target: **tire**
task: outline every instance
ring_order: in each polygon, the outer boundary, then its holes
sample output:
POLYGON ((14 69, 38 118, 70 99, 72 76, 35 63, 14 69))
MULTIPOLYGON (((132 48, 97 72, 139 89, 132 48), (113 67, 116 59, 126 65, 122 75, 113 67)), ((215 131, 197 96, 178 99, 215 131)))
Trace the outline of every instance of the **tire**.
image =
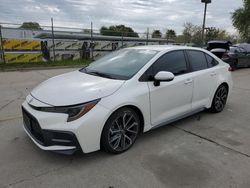
POLYGON ((107 152, 115 154, 123 153, 133 146, 138 136, 140 129, 140 120, 138 115, 133 109, 126 107, 119 109, 112 114, 107 121, 104 126, 102 133, 101 139, 101 143, 102 149, 103 149, 107 152))
POLYGON ((226 104, 228 95, 228 90, 226 86, 224 85, 220 85, 216 91, 213 99, 211 108, 209 110, 214 113, 217 113, 222 112, 226 104))
POLYGON ((231 70, 234 71, 238 68, 238 60, 236 59, 231 63, 230 64, 231 70))

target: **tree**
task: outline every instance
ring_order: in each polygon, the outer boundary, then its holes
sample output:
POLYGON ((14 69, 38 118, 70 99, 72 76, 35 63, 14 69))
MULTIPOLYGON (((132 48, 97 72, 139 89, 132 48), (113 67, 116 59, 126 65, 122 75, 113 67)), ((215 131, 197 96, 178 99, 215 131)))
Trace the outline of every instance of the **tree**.
POLYGON ((164 36, 168 39, 175 39, 176 37, 176 32, 174 30, 170 29, 169 28, 166 32, 166 36, 164 36))
POLYGON ((191 42, 196 46, 203 46, 202 33, 202 27, 200 26, 194 26, 192 32, 192 40, 191 42))
MULTIPOLYGON (((202 27, 197 25, 193 25, 192 23, 185 23, 184 26, 183 34, 177 36, 176 41, 178 43, 190 43, 195 46, 201 46, 203 45, 202 38, 202 27)), ((210 27, 212 28, 207 28, 205 35, 206 42, 213 40, 228 40, 235 43, 238 41, 238 37, 234 35, 231 35, 224 30, 218 28, 210 27)))
POLYGON ((184 39, 184 43, 193 43, 193 45, 198 46, 202 46, 202 28, 201 26, 193 25, 192 23, 188 22, 183 25, 184 26, 183 35, 184 39))
POLYGON ((239 32, 243 39, 244 39, 250 43, 250 0, 243 0, 243 8, 240 8, 236 10, 235 11, 232 15, 232 19, 233 25, 239 32))
POLYGON ((219 34, 221 31, 220 30, 213 27, 212 28, 208 28, 206 31, 206 36, 205 37, 206 43, 209 41, 217 39, 219 34))
POLYGON ((194 25, 192 23, 188 22, 186 24, 185 22, 183 26, 184 26, 183 34, 184 38, 184 43, 191 43, 192 39, 193 29, 194 25))
POLYGON ((34 22, 23 22, 23 24, 18 28, 25 29, 29 29, 38 30, 42 30, 42 29, 39 24, 40 23, 34 22))
POLYGON ((107 26, 102 26, 100 30, 100 32, 102 35, 109 36, 116 36, 133 37, 139 37, 138 33, 137 33, 130 27, 128 27, 124 25, 112 25, 114 26, 105 27, 107 26))
POLYGON ((206 42, 213 40, 224 40, 231 41, 233 43, 237 43, 239 39, 240 38, 236 35, 230 34, 224 30, 217 28, 208 28, 206 32, 206 42))
POLYGON ((152 34, 152 38, 162 38, 162 34, 160 30, 154 30, 152 34))
POLYGON ((177 35, 176 39, 175 40, 176 43, 185 43, 185 39, 184 35, 177 35))

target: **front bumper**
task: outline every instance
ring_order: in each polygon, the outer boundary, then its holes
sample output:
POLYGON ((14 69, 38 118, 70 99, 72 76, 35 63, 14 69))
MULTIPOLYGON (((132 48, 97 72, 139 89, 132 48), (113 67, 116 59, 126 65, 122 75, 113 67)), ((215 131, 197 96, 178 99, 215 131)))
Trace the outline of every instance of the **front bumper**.
POLYGON ((47 150, 62 153, 72 153, 80 149, 84 153, 89 153, 100 149, 100 140, 103 127, 108 118, 112 112, 108 109, 98 104, 86 114, 82 117, 76 120, 71 122, 67 122, 68 114, 56 113, 44 112, 33 109, 25 100, 22 105, 23 111, 27 113, 34 125, 34 127, 27 127, 25 121, 25 114, 24 117, 24 130, 36 145, 43 150, 47 150))
POLYGON ((77 151, 81 150, 81 148, 76 137, 73 132, 66 131, 46 130, 41 128, 36 118, 33 116, 22 107, 23 121, 24 125, 23 127, 25 131, 35 144, 40 148, 44 150, 48 150, 57 152, 59 153, 72 154, 77 151))

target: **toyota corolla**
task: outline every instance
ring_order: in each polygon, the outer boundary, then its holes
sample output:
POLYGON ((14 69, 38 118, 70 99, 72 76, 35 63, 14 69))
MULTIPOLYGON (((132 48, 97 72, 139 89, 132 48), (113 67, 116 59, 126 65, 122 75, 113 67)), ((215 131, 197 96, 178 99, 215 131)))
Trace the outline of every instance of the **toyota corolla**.
POLYGON ((114 52, 92 63, 87 67, 51 78, 32 90, 22 105, 24 125, 24 130, 37 146, 44 150, 70 154, 78 150, 88 153, 101 149, 111 153, 121 153, 129 149, 135 142, 139 134, 169 123, 206 109, 216 113, 220 112, 224 109, 229 94, 232 88, 232 80, 229 65, 224 62, 208 51, 198 48, 175 46, 144 46, 124 49, 114 52))

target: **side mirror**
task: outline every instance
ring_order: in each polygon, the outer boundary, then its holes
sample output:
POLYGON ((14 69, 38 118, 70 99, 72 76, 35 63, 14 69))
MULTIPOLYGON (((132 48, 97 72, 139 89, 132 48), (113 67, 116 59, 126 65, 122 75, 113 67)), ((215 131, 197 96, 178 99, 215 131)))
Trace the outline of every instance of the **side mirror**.
POLYGON ((163 81, 167 82, 172 81, 175 77, 173 73, 164 71, 161 71, 157 73, 154 77, 154 84, 155 86, 159 86, 161 81, 162 83, 163 81))

